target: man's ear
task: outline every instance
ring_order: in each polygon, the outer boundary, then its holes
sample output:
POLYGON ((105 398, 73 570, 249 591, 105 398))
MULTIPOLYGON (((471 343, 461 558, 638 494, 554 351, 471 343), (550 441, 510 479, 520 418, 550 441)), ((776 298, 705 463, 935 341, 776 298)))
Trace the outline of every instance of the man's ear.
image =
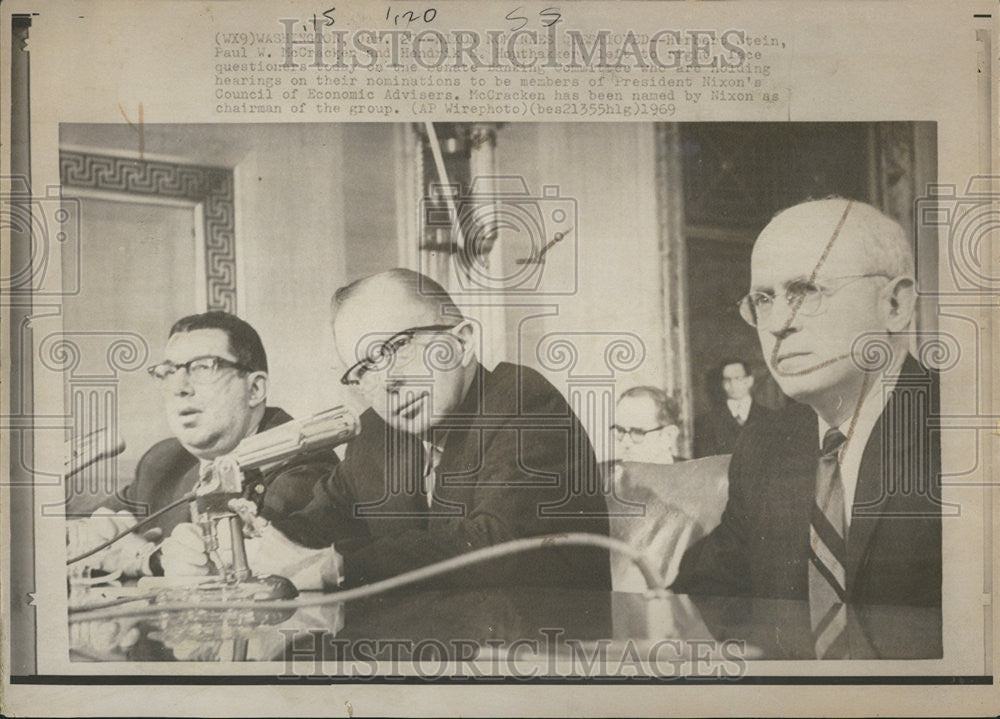
POLYGON ((268 390, 268 376, 266 372, 261 371, 253 372, 248 375, 248 404, 252 409, 266 402, 268 390))
POLYGON ((665 440, 670 448, 673 456, 676 457, 679 451, 678 442, 680 434, 680 427, 675 424, 667 426, 664 430, 665 440))
POLYGON ((891 333, 899 333, 907 330, 911 323, 915 311, 916 295, 914 278, 907 276, 901 276, 892 280, 882 291, 880 306, 884 314, 884 323, 887 330, 891 333))
POLYGON ((455 333, 462 344, 462 359, 461 363, 463 367, 468 367, 476 357, 476 349, 479 339, 478 328, 476 324, 468 319, 459 324, 455 333))

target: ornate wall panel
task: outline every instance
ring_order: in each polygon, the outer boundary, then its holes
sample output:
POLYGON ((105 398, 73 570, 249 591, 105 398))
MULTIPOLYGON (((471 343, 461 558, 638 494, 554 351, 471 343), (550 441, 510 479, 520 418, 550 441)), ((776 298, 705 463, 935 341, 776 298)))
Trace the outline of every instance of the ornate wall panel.
POLYGON ((225 169, 102 155, 68 150, 60 150, 60 175, 63 186, 190 201, 202 205, 204 225, 207 310, 236 311, 236 254, 234 224, 234 185, 232 171, 225 169))

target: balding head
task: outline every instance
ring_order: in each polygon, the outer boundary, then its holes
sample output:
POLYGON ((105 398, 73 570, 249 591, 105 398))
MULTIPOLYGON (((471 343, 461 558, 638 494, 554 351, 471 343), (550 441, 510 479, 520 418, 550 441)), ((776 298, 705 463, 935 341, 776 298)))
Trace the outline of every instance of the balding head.
POLYGON ((751 288, 759 314, 756 326, 764 357, 773 376, 786 394, 813 407, 833 426, 841 423, 836 419, 851 412, 872 382, 865 383, 866 369, 859 362, 859 344, 873 341, 892 348, 894 363, 903 361, 907 344, 906 332, 913 317, 915 299, 912 252, 904 231, 897 223, 869 205, 837 198, 800 203, 776 216, 761 233, 753 249, 751 264, 751 288))
POLYGON ((464 318, 448 293, 439 283, 423 274, 404 268, 395 268, 356 280, 340 288, 334 293, 331 304, 334 321, 342 306, 351 303, 369 304, 373 297, 384 297, 385 301, 379 302, 378 306, 394 307, 393 313, 404 307, 409 307, 426 319, 428 324, 443 323, 457 323, 464 318))
POLYGON ((407 269, 394 269, 358 280, 337 290, 332 301, 334 341, 344 368, 359 367, 363 370, 348 377, 383 418, 397 428, 419 435, 423 434, 457 407, 467 392, 478 366, 475 360, 476 329, 472 323, 465 320, 448 293, 430 278, 407 269))
POLYGON ((824 236, 828 241, 843 218, 838 238, 834 243, 840 245, 839 254, 852 254, 857 262, 857 268, 867 273, 884 273, 892 277, 914 276, 914 259, 910 241, 900 224, 871 205, 838 197, 803 202, 776 214, 757 240, 755 251, 773 237, 799 236, 804 237, 815 234, 823 227, 830 231, 824 236), (851 210, 844 214, 849 202, 851 210))

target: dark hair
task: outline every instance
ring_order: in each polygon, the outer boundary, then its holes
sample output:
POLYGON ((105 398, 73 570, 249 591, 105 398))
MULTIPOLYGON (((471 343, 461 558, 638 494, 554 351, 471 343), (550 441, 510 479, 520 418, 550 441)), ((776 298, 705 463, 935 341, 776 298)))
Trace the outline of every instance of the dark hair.
POLYGON ((643 385, 630 388, 620 395, 619 400, 635 397, 646 397, 653 401, 657 411, 657 420, 664 425, 680 425, 679 407, 676 401, 663 390, 653 386, 643 385))
POLYGON ((723 372, 726 367, 732 365, 737 364, 741 365, 746 376, 750 376, 753 374, 750 365, 747 361, 740 358, 726 358, 717 365, 714 369, 714 382, 721 383, 723 379, 723 372))
POLYGON ((457 323, 465 318, 447 291, 438 282, 423 274, 406 268, 394 268, 358 279, 336 290, 331 301, 331 307, 334 317, 342 305, 347 301, 368 283, 381 280, 393 283, 405 290, 414 300, 426 306, 443 319, 453 319, 457 323))
POLYGON ((170 328, 169 337, 181 333, 204 329, 217 329, 225 332, 228 338, 229 350, 240 364, 248 367, 253 371, 268 371, 266 354, 261 340, 255 329, 249 324, 235 315, 222 311, 210 311, 205 313, 190 315, 180 319, 170 328))

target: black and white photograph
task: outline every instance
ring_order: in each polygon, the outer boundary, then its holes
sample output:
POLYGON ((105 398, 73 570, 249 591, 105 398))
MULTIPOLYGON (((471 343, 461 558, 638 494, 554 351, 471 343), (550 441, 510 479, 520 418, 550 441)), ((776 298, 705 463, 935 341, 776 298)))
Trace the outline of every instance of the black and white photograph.
MULTIPOLYGON (((809 19, 773 31, 696 10, 671 25, 654 11, 665 3, 629 3, 616 25, 611 5, 589 2, 577 26, 567 8, 525 6, 497 14, 507 35, 471 30, 475 3, 332 9, 252 4, 245 22, 229 3, 207 20, 186 3, 163 3, 146 22, 176 14, 205 22, 173 73, 147 65, 174 40, 147 27, 116 38, 108 16, 138 17, 131 6, 97 3, 75 14, 96 32, 91 64, 106 56, 105 36, 137 64, 92 68, 92 86, 43 85, 67 54, 52 42, 71 28, 73 11, 4 14, 7 55, 3 282, 6 691, 121 690, 92 709, 103 714, 320 713, 594 715, 730 711, 710 691, 765 692, 761 711, 780 715, 777 689, 801 692, 804 715, 827 713, 822 697, 862 690, 890 706, 894 692, 968 691, 970 712, 993 686, 991 479, 997 440, 990 381, 997 231, 990 121, 962 119, 972 145, 959 150, 951 95, 927 110, 888 92, 884 112, 833 110, 846 82, 832 71, 829 98, 795 64, 815 48, 840 47, 809 19), (166 691, 211 695, 211 704, 165 704, 166 691), (691 688, 685 709, 662 706, 673 686, 691 688), (367 38, 362 27, 406 28, 367 38)), ((981 117, 993 118, 990 38, 970 29, 959 60, 986 52, 986 80, 964 75, 953 97, 978 96, 981 117)), ((845 27, 859 28, 864 15, 838 6, 845 27)), ((878 106, 878 86, 863 86, 866 108, 878 106)), ((858 60, 844 61, 845 79, 863 74, 858 60)), ((913 693, 901 714, 926 713, 913 693)))
MULTIPOLYGON (((656 642, 664 626, 643 625, 644 601, 616 604, 616 595, 673 589, 674 598, 657 600, 682 639, 734 641, 729 651, 759 658, 928 658, 940 657, 940 451, 928 430, 939 413, 935 373, 919 363, 921 321, 916 288, 933 288, 936 256, 926 257, 922 283, 916 264, 908 211, 936 152, 934 126, 920 123, 592 124, 483 123, 145 126, 144 159, 134 158, 135 132, 124 124, 61 127, 61 197, 79 219, 74 280, 81 291, 63 302, 64 331, 43 346, 49 361, 68 364, 72 407, 84 408, 72 433, 106 456, 72 474, 66 505, 70 535, 79 554, 144 521, 114 544, 69 566, 74 660, 236 660, 242 637, 221 638, 182 613, 156 622, 162 601, 125 622, 135 603, 102 613, 104 623, 76 621, 77 610, 119 599, 110 583, 135 600, 145 577, 210 576, 207 589, 193 584, 188 602, 239 594, 239 578, 257 595, 260 574, 284 579, 273 592, 362 588, 477 551, 482 563, 406 582, 412 591, 347 606, 316 627, 293 615, 287 625, 368 642, 379 623, 420 612, 405 638, 439 643, 542 640, 550 627, 564 640, 656 642), (851 435, 854 485, 847 494, 843 458, 837 498, 811 496, 830 432, 851 435), (227 493, 239 494, 264 534, 244 542, 270 572, 212 554, 229 550, 227 493), (502 560, 488 549, 539 536, 566 547, 532 547, 502 560), (840 609, 812 606, 819 591, 835 594, 840 609), (565 606, 585 598, 587 610, 565 623, 565 606), (87 644, 116 639, 118 655, 87 644), (815 514, 827 501, 836 503, 836 518, 815 514), (242 480, 224 488, 224 466, 242 480), (109 373, 106 387, 89 378, 99 369, 109 373), (643 559, 606 542, 623 541, 643 559)), ((264 661, 303 654, 285 624, 250 623, 264 661)))

